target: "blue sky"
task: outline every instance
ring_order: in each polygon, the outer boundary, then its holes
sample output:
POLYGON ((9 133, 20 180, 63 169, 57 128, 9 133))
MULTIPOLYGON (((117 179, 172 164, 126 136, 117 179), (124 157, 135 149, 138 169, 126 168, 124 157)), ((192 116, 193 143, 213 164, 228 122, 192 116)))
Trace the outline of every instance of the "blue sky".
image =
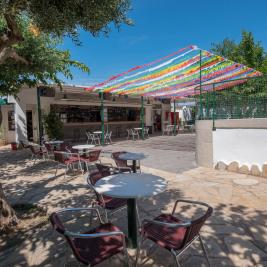
POLYGON ((96 38, 85 32, 80 32, 81 47, 75 46, 69 39, 65 39, 61 49, 70 49, 73 60, 74 59, 84 63, 90 67, 90 75, 86 74, 76 69, 73 69, 74 80, 65 80, 67 84, 88 85, 102 81, 113 75, 124 71, 134 66, 146 63, 171 53, 183 47, 193 44, 207 50, 211 47, 211 43, 219 42, 226 37, 239 41, 242 30, 252 31, 256 40, 261 41, 263 46, 267 51, 267 15, 266 17, 267 4, 267 0, 222 0, 218 1, 212 0, 192 0, 188 1, 172 0, 132 0, 132 9, 129 13, 129 17, 134 20, 134 26, 122 26, 119 31, 113 28, 108 37, 101 36, 96 38))

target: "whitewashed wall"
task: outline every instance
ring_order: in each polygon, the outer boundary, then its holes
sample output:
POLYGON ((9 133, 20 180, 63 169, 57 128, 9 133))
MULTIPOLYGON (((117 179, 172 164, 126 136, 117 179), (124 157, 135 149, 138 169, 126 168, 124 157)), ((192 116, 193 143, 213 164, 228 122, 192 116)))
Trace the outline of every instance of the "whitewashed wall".
POLYGON ((216 131, 213 131, 213 162, 215 165, 218 161, 222 161, 228 164, 234 161, 238 161, 241 165, 245 164, 249 167, 253 164, 257 164, 262 166, 264 162, 267 162, 267 129, 218 129, 217 127, 216 131))

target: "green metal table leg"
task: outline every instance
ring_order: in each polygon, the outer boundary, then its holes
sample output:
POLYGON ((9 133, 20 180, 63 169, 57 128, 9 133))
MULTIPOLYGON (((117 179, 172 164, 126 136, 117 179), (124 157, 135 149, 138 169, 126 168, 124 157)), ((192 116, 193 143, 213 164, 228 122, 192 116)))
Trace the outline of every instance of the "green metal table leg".
POLYGON ((137 171, 137 167, 136 160, 133 160, 133 173, 136 173, 137 171))
POLYGON ((137 246, 137 225, 136 206, 136 200, 134 199, 128 199, 127 202, 128 223, 128 247, 131 248, 136 248, 137 246))

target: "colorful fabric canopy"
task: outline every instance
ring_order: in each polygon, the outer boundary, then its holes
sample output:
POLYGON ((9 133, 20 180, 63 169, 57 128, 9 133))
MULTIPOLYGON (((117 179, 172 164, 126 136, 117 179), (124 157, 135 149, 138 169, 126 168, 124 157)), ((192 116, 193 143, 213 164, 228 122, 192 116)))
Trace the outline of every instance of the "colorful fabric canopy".
POLYGON ((246 78, 255 77, 263 74, 253 69, 214 54, 208 51, 200 49, 196 46, 188 46, 153 62, 132 68, 120 74, 111 77, 107 80, 103 82, 87 88, 84 90, 99 92, 127 95, 166 98, 180 98, 197 94, 201 91, 194 89, 201 86, 201 90, 211 90, 213 83, 217 83, 223 81, 229 81, 215 86, 215 90, 221 90, 242 83, 246 82, 246 78))

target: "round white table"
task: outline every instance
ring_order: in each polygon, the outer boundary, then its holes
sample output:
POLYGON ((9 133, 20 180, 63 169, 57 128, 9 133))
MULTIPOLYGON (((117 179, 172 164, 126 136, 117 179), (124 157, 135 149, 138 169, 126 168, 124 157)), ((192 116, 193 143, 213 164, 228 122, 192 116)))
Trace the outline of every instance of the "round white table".
POLYGON ((52 141, 46 141, 45 144, 48 144, 52 146, 55 151, 57 148, 59 148, 59 145, 63 143, 64 143, 64 141, 58 140, 52 140, 54 141, 50 140, 52 141))
POLYGON ((64 143, 64 141, 56 140, 52 141, 47 141, 44 143, 54 145, 56 144, 60 144, 64 143))
POLYGON ((137 127, 133 129, 136 130, 138 131, 143 129, 141 127, 137 127))
POLYGON ((92 145, 87 144, 83 145, 78 145, 72 146, 72 148, 77 150, 82 151, 89 150, 95 147, 95 145, 92 145))
POLYGON ((137 229, 136 206, 136 198, 148 198, 152 196, 156 195, 164 191, 167 186, 167 182, 161 177, 150 174, 124 173, 120 173, 122 174, 113 175, 105 177, 96 182, 95 186, 95 190, 99 193, 108 196, 116 198, 123 198, 127 199, 128 226, 128 246, 136 249, 137 243, 137 229))
POLYGON ((141 160, 147 157, 142 153, 138 153, 126 152, 128 153, 124 153, 120 155, 119 154, 119 158, 123 160, 129 160, 133 161, 133 172, 136 173, 137 169, 136 161, 139 160, 141 160))
POLYGON ((95 131, 92 133, 97 134, 99 134, 97 135, 102 134, 102 131, 95 131))

